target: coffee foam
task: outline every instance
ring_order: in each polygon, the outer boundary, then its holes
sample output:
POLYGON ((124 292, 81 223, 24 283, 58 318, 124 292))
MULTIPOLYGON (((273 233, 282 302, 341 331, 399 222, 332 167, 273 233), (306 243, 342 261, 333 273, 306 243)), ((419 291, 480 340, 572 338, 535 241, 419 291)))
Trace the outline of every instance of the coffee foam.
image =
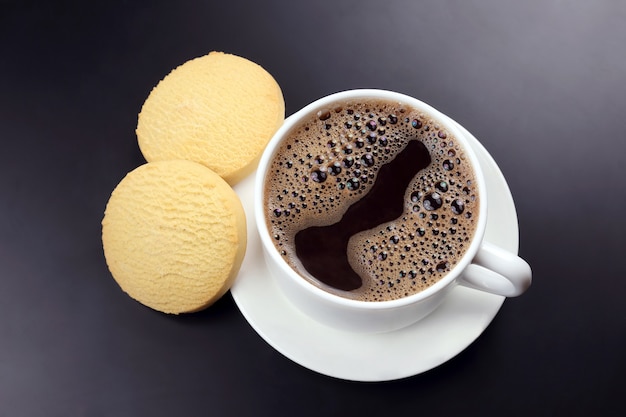
POLYGON ((473 170, 456 138, 427 115, 404 104, 381 100, 341 103, 313 114, 291 130, 277 151, 268 169, 264 197, 267 223, 277 249, 290 266, 312 282, 328 291, 345 297, 367 301, 379 301, 397 299, 420 291, 434 284, 456 264, 469 246, 478 216, 478 197, 473 170), (348 257, 351 267, 362 277, 363 285, 354 291, 337 290, 321 283, 304 270, 295 253, 294 239, 297 232, 313 226, 323 226, 338 222, 349 207, 368 193, 374 183, 379 169, 401 152, 409 140, 419 139, 427 148, 431 157, 430 165, 416 174, 404 194, 404 212, 399 218, 354 235, 348 243, 348 257))

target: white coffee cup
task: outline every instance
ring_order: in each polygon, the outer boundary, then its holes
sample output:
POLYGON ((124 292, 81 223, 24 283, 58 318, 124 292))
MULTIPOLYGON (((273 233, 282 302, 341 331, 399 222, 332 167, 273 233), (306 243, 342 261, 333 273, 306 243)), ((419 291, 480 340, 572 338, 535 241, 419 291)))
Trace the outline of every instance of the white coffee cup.
POLYGON ((362 89, 335 93, 315 101, 289 117, 270 141, 259 162, 255 186, 255 217, 268 269, 292 304, 311 318, 329 326, 348 331, 363 332, 382 332, 395 330, 412 324, 428 315, 442 302, 447 293, 457 285, 461 285, 503 296, 510 297, 521 295, 531 284, 531 270, 529 265, 520 257, 484 240, 484 236, 488 217, 487 208, 488 199, 484 173, 464 133, 443 114, 417 99, 403 94, 384 90, 362 89), (334 103, 374 99, 398 102, 424 112, 455 136, 473 167, 479 195, 479 211, 475 233, 465 253, 446 275, 430 287, 411 295, 398 299, 386 301, 362 301, 343 297, 326 291, 310 282, 289 266, 274 245, 265 215, 264 200, 265 182, 268 168, 280 144, 303 119, 323 109, 332 108, 334 103))

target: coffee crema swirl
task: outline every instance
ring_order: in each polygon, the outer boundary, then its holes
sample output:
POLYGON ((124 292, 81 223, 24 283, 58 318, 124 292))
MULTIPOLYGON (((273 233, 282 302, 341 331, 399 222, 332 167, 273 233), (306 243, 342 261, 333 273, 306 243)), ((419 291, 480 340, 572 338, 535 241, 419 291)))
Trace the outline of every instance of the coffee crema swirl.
POLYGON ((463 149, 454 136, 428 115, 405 104, 379 99, 340 102, 311 115, 292 128, 278 148, 269 166, 265 182, 264 203, 266 221, 275 245, 288 264, 307 280, 327 291, 348 298, 366 301, 382 301, 398 299, 418 292, 434 284, 452 268, 464 254, 472 239, 478 215, 478 197, 474 171, 463 149))

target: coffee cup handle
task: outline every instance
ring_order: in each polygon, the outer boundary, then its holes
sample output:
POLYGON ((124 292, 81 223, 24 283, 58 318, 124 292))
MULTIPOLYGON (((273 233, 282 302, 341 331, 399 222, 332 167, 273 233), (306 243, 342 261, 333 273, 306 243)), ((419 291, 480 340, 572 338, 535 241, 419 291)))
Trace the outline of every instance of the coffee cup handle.
POLYGON ((472 262, 464 271, 459 281, 461 285, 498 295, 509 297, 519 296, 527 290, 531 283, 532 279, 532 272, 528 263, 518 256, 499 247, 488 242, 484 242, 472 262))

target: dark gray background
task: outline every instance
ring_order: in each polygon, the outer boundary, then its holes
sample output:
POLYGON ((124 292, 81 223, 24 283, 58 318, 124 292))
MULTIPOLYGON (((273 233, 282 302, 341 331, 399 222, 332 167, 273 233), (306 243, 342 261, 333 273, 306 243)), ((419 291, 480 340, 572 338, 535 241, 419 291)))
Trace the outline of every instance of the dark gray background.
POLYGON ((59 2, 0 2, 0 416, 325 415, 623 415, 626 366, 625 160, 626 154, 626 2, 616 0, 394 1, 231 1, 154 2, 114 1, 71 5, 59 2), (479 138, 502 168, 516 200, 520 226, 521 255, 534 267, 534 284, 527 294, 507 301, 491 325, 475 343, 448 363, 421 375, 389 383, 350 383, 315 374, 283 357, 263 341, 243 319, 229 294, 205 312, 175 318, 157 313, 124 296, 108 272, 101 249, 100 223, 109 193, 126 173, 144 162, 134 136, 137 114, 152 87, 175 66, 215 49, 244 56, 264 66, 282 86, 288 115, 312 100, 335 91, 358 87, 386 88, 416 96, 458 120, 479 138))

